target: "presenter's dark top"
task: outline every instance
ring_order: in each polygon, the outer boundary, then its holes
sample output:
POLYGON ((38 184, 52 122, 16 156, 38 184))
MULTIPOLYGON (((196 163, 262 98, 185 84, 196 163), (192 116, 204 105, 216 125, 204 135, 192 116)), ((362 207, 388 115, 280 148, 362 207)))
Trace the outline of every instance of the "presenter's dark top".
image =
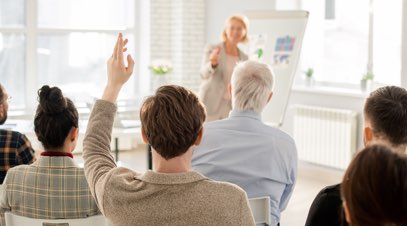
POLYGON ((342 206, 342 202, 340 192, 340 184, 330 186, 326 187, 320 191, 314 200, 310 208, 305 225, 306 226, 346 226, 348 225, 345 219, 342 206))

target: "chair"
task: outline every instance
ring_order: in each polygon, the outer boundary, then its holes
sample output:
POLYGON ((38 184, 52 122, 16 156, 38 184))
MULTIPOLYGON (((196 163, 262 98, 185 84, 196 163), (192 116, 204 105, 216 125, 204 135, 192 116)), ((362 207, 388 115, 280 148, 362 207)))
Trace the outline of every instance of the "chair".
POLYGON ((271 224, 270 215, 270 197, 267 196, 263 197, 249 198, 249 204, 256 224, 264 224, 269 225, 271 224))
POLYGON ((92 225, 103 226, 109 226, 108 222, 103 215, 99 215, 91 216, 86 218, 72 219, 38 219, 21 216, 12 213, 8 211, 5 214, 5 221, 7 226, 23 226, 27 225, 34 226, 88 226, 92 225))

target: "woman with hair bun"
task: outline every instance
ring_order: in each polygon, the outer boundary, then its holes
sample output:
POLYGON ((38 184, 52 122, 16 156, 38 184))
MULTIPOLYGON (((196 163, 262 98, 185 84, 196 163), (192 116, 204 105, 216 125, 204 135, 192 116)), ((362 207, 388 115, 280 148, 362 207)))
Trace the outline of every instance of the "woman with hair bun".
POLYGON ((31 165, 24 165, 12 168, 8 172, 0 193, 0 205, 1 209, 10 211, 18 215, 32 218, 51 219, 64 219, 83 218, 94 215, 101 214, 92 196, 85 177, 83 168, 80 168, 73 158, 72 152, 76 146, 78 138, 78 112, 73 102, 68 98, 64 97, 61 91, 58 87, 50 87, 46 84, 38 92, 38 98, 39 104, 37 108, 34 123, 34 129, 38 139, 42 143, 44 150, 38 160, 31 165))

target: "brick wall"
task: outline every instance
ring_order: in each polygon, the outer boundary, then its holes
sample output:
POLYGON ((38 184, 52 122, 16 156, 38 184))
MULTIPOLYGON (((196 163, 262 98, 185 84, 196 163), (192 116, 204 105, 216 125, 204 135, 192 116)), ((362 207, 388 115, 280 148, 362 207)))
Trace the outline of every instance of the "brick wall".
POLYGON ((174 69, 170 76, 170 83, 179 84, 187 87, 197 92, 200 82, 199 72, 203 50, 205 43, 205 0, 152 0, 150 5, 151 19, 151 59, 166 59, 172 62, 174 69))

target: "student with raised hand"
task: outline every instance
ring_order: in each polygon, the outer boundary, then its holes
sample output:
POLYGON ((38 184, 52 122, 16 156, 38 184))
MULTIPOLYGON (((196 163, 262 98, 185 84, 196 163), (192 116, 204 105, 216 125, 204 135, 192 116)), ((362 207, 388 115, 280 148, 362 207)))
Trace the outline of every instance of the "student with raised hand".
MULTIPOLYGON (((386 86, 373 91, 366 100, 364 108, 364 127, 363 134, 365 146, 374 143, 379 143, 387 145, 397 152, 405 154, 407 147, 407 90, 403 88, 395 86, 386 86)), ((310 208, 305 226, 321 226, 330 225, 335 226, 346 225, 344 218, 340 193, 341 183, 323 188, 315 198, 310 208)))
POLYGON ((368 145, 365 149, 358 153, 349 166, 345 173, 341 187, 341 191, 346 221, 352 226, 407 226, 407 155, 397 152, 386 146, 380 145, 368 145))
POLYGON ((83 218, 94 215, 101 214, 97 206, 88 186, 85 176, 84 169, 79 167, 74 158, 72 152, 76 146, 78 138, 78 112, 72 101, 68 98, 64 97, 61 91, 58 87, 50 87, 45 85, 38 92, 39 105, 38 105, 34 121, 34 129, 39 141, 43 144, 44 149, 37 161, 30 165, 22 165, 11 168, 8 172, 3 185, 0 191, 0 211, 10 211, 14 214, 31 218, 50 219, 64 219, 83 218))
POLYGON ((237 62, 247 60, 249 57, 238 48, 238 43, 244 43, 248 41, 248 31, 249 21, 247 17, 243 15, 231 15, 225 22, 224 28, 221 36, 222 42, 215 45, 207 45, 205 48, 200 73, 202 83, 200 89, 199 95, 207 110, 207 121, 211 121, 221 119, 228 117, 229 113, 232 108, 231 101, 231 97, 228 88, 233 70, 237 62))
POLYGON ((123 54, 127 40, 119 34, 113 54, 107 62, 108 74, 108 81, 101 99, 97 100, 92 111, 84 141, 85 173, 92 192, 102 212, 110 221, 114 225, 243 225, 254 225, 253 217, 248 204, 246 193, 240 188, 232 184, 213 181, 196 172, 191 170, 191 158, 194 147, 200 143, 203 132, 202 124, 206 117, 204 108, 195 94, 180 86, 163 86, 157 89, 156 93, 146 99, 140 110, 141 128, 143 140, 151 145, 154 170, 141 173, 117 166, 110 152, 110 143, 113 123, 117 108, 115 103, 121 88, 131 75, 133 71, 134 62, 130 55, 127 56, 127 67, 125 66, 123 54))
MULTIPOLYGON (((13 167, 18 165, 25 164, 29 164, 35 161, 35 152, 32 147, 30 142, 25 135, 19 132, 10 130, 0 129, 0 184, 2 184, 8 170, 13 167)), ((9 96, 5 88, 0 84, 0 125, 2 125, 6 122, 8 114, 8 106, 9 96)))

